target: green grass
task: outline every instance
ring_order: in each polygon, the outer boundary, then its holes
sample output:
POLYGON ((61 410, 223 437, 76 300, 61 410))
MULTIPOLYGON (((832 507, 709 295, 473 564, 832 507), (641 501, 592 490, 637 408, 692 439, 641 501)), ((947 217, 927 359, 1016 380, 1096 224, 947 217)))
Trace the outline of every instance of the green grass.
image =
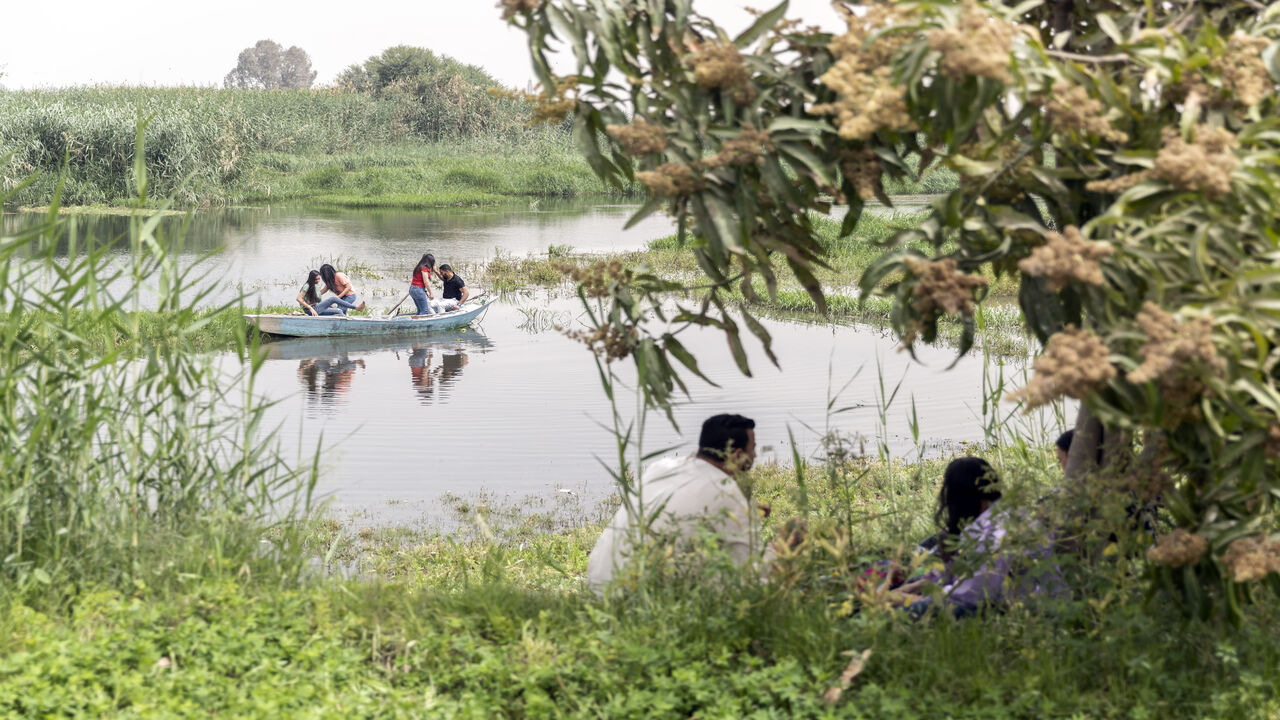
POLYGON ((230 191, 235 202, 304 201, 308 204, 352 208, 427 208, 492 204, 516 197, 575 197, 601 194, 608 191, 566 140, 552 132, 530 135, 526 142, 512 143, 478 140, 431 144, 400 144, 349 155, 268 155, 251 162, 230 191))
POLYGON ((421 109, 405 97, 333 90, 244 91, 189 88, 118 88, 0 91, 0 193, 9 207, 47 207, 65 165, 66 174, 60 200, 67 206, 118 207, 137 198, 132 176, 136 128, 140 118, 146 119, 146 156, 151 198, 169 197, 180 207, 203 207, 236 203, 308 200, 326 206, 428 208, 492 203, 509 196, 569 197, 606 191, 560 128, 523 128, 525 110, 508 101, 495 100, 500 121, 484 122, 484 137, 417 128, 410 120, 421 109))
MULTIPOLYGON (((361 580, 320 580, 281 586, 252 577, 195 582, 170 590, 91 590, 57 609, 10 603, 0 617, 0 708, 10 714, 150 717, 197 714, 245 717, 689 717, 1016 718, 1039 717, 1262 718, 1280 711, 1280 604, 1270 595, 1246 612, 1248 623, 1240 629, 1192 622, 1158 604, 1145 608, 1139 584, 1119 575, 1106 597, 1088 597, 1049 613, 1026 606, 978 619, 910 621, 904 614, 871 609, 850 613, 839 594, 709 585, 692 591, 601 601, 582 590, 579 578, 600 523, 612 508, 559 499, 481 496, 446 498, 461 526, 450 529, 356 528, 329 523, 316 528, 315 541, 335 563, 355 564, 361 580), (822 699, 855 650, 873 654, 833 707, 822 699)), ((941 461, 917 465, 857 462, 844 468, 809 467, 809 511, 816 517, 861 516, 845 556, 875 558, 926 533, 941 461)), ((793 469, 767 465, 756 471, 755 499, 772 501, 775 519, 799 512, 793 469)), ((1007 479, 1037 493, 1051 483, 1048 452, 1009 453, 1001 467, 1007 479)))

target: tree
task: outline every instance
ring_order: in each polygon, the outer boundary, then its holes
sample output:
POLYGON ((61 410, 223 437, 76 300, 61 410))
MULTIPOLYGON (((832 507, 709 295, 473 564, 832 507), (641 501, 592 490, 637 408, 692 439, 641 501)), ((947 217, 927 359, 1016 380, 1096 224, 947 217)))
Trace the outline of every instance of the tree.
POLYGON ((264 39, 241 51, 237 65, 224 79, 224 86, 230 88, 263 89, 306 89, 311 87, 317 75, 312 69, 309 55, 299 47, 293 46, 285 50, 275 41, 264 39))
POLYGON ((501 84, 481 68, 420 47, 393 46, 359 64, 350 66, 338 76, 339 85, 351 91, 370 92, 382 97, 407 100, 414 108, 407 121, 418 134, 433 140, 480 134, 492 135, 511 132, 522 125, 526 115, 515 102, 490 96, 488 90, 501 84))
POLYGON ((1100 479, 1119 491, 1160 496, 1179 527, 1148 553, 1154 579, 1184 587, 1189 606, 1207 615, 1216 602, 1235 608, 1250 596, 1249 583, 1265 577, 1280 588, 1280 543, 1271 540, 1280 494, 1280 159, 1278 3, 1114 0, 1104 4, 1057 0, 1002 3, 927 1, 845 4, 846 31, 834 36, 784 18, 784 1, 735 38, 695 11, 691 0, 617 0, 589 5, 569 0, 502 0, 507 19, 528 33, 545 113, 573 113, 578 144, 598 175, 618 185, 635 179, 650 191, 639 217, 665 208, 675 216, 710 284, 695 302, 667 297, 675 287, 642 268, 580 274, 584 294, 603 294, 613 305, 593 337, 613 358, 634 356, 648 400, 661 406, 682 383, 674 367, 699 372, 666 323, 721 327, 743 372, 748 372, 738 319, 768 348, 769 336, 730 291, 752 298, 776 291, 779 273, 791 274, 825 310, 825 293, 812 273, 824 257, 808 217, 842 201, 850 204, 842 232, 848 235, 871 198, 887 203, 882 182, 942 164, 959 174, 960 186, 935 202, 925 223, 894 238, 861 280, 861 290, 894 298, 892 322, 907 348, 936 341, 939 319, 955 315, 964 325, 961 354, 973 345, 976 307, 985 299, 985 271, 1017 275, 1026 327, 1043 345, 1031 382, 1010 398, 1030 408, 1068 396, 1082 401, 1067 477, 1077 487, 1100 479), (577 65, 573 76, 555 76, 548 58, 562 41, 577 65), (1103 467, 1095 462, 1106 426, 1103 467))

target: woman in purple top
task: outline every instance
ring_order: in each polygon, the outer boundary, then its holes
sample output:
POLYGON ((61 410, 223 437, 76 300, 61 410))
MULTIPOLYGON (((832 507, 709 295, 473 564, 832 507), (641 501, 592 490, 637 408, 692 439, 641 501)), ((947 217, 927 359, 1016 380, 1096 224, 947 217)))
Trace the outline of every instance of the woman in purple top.
POLYGON ((910 600, 909 609, 916 614, 924 613, 932 604, 932 599, 914 596, 927 583, 941 584, 946 603, 957 617, 973 614, 982 605, 1008 599, 1012 596, 1062 591, 1061 579, 1054 570, 1019 579, 1017 583, 1008 583, 1015 570, 1020 570, 1025 560, 1048 557, 1047 547, 1043 546, 1025 552, 1003 547, 1009 513, 995 504, 1001 497, 998 473, 984 460, 972 456, 953 460, 945 471, 934 520, 940 528, 937 550, 947 566, 946 572, 934 573, 898 589, 910 600), (961 543, 966 555, 974 559, 969 572, 957 573, 956 558, 961 543))

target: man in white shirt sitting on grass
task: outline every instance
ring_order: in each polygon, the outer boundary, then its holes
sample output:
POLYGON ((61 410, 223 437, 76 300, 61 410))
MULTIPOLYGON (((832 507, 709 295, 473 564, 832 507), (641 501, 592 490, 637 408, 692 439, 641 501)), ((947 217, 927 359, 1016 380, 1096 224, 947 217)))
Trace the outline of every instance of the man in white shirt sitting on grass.
POLYGON ((635 496, 626 501, 606 527, 588 559, 587 580, 590 588, 599 595, 630 560, 642 532, 632 506, 637 505, 644 518, 651 518, 650 535, 676 545, 675 552, 689 552, 698 535, 710 532, 714 536, 716 544, 736 565, 743 566, 753 561, 761 549, 760 519, 768 513, 768 506, 753 507, 743 490, 746 473, 752 468, 756 455, 754 421, 741 415, 721 414, 707 419, 702 426, 697 453, 691 456, 662 458, 644 468, 635 496))

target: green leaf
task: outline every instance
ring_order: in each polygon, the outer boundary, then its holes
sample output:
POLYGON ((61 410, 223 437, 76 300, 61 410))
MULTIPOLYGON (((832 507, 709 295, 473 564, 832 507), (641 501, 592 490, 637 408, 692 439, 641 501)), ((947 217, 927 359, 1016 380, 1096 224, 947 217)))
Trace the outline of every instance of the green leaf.
POLYGON ((734 43, 740 48, 745 48, 777 24, 785 14, 789 4, 789 0, 785 0, 769 11, 761 14, 753 24, 734 39, 734 43))

